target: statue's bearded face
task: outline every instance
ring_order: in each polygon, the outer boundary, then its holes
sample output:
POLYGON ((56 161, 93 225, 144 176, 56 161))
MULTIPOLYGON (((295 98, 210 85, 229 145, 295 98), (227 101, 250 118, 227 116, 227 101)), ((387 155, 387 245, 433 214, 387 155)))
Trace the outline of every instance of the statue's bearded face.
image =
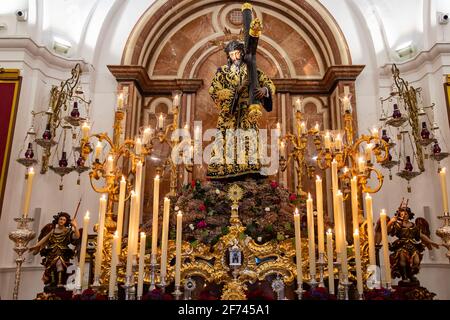
POLYGON ((233 63, 237 62, 235 61, 240 61, 241 59, 241 51, 239 50, 229 51, 229 56, 233 63))

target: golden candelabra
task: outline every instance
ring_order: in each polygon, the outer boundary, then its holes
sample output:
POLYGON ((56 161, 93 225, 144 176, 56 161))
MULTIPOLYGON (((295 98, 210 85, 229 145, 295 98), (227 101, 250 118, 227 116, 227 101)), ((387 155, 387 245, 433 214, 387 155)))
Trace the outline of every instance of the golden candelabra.
POLYGON ((306 197, 306 192, 302 188, 302 178, 305 172, 307 172, 309 176, 313 175, 314 169, 313 167, 306 165, 305 156, 308 140, 308 136, 318 134, 318 127, 314 127, 308 131, 306 128, 306 124, 303 120, 303 113, 297 108, 296 115, 296 120, 297 134, 288 134, 280 138, 280 157, 279 162, 281 171, 285 172, 289 163, 294 160, 297 179, 297 195, 304 197, 306 197), (285 155, 285 149, 288 147, 289 143, 293 145, 292 151, 288 153, 287 158, 285 155))
POLYGON ((327 131, 321 138, 321 135, 316 135, 314 141, 318 153, 317 158, 317 165, 320 169, 325 170, 331 168, 332 161, 336 160, 338 170, 341 170, 339 178, 345 185, 344 191, 348 191, 348 186, 352 177, 357 177, 359 189, 366 193, 377 193, 381 188, 383 184, 384 178, 383 174, 374 166, 375 163, 382 164, 389 160, 389 153, 390 145, 380 137, 379 128, 374 128, 370 135, 362 135, 354 141, 354 135, 353 122, 354 120, 349 96, 344 96, 342 99, 344 106, 344 131, 333 134, 327 131), (375 186, 371 186, 369 182, 373 176, 377 179, 375 186))
MULTIPOLYGON (((164 128, 163 119, 158 121, 156 130, 150 127, 144 128, 140 134, 133 139, 122 139, 123 128, 122 124, 125 117, 125 112, 122 104, 125 99, 122 93, 119 97, 119 106, 115 113, 113 139, 109 137, 107 133, 91 134, 89 125, 85 122, 82 127, 83 135, 80 146, 80 154, 83 163, 87 163, 89 156, 95 151, 94 158, 90 167, 89 178, 93 190, 98 193, 107 195, 107 206, 105 220, 105 227, 103 253, 100 283, 107 283, 109 274, 107 266, 110 262, 113 234, 117 227, 114 217, 114 203, 119 201, 120 183, 123 176, 127 181, 125 201, 130 198, 132 186, 129 177, 136 174, 136 166, 140 162, 144 165, 147 156, 151 155, 154 148, 154 142, 167 143, 172 150, 178 147, 179 140, 170 138, 172 133, 178 129, 179 115, 179 105, 174 103, 173 112, 173 122, 164 128), (108 149, 107 155, 102 157, 103 149, 108 149), (97 141, 96 147, 92 147, 92 140, 97 141)), ((164 164, 170 167, 170 189, 169 196, 176 195, 177 183, 177 166, 169 155, 164 164)), ((176 101, 180 101, 181 93, 175 91, 176 101)), ((158 175, 163 175, 163 168, 157 168, 158 175)))

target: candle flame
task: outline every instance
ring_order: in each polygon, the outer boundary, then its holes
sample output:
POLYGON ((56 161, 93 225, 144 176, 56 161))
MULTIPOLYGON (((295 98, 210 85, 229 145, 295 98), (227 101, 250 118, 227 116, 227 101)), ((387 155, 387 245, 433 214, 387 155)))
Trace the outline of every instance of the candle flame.
POLYGON ((91 218, 90 217, 90 215, 89 211, 87 211, 84 218, 87 219, 91 218))
POLYGON ((114 239, 118 239, 119 235, 118 236, 118 231, 115 231, 114 235, 114 239))
POLYGON ((106 196, 107 195, 103 194, 101 199, 102 201, 106 201, 106 196))
POLYGON ((316 180, 320 182, 321 181, 322 181, 321 177, 317 175, 316 178, 316 180))
POLYGON ((296 208, 294 214, 297 215, 299 214, 299 212, 298 208, 296 208))
POLYGON ((155 177, 155 180, 159 180, 160 178, 159 174, 158 176, 157 174, 155 177))
POLYGON ((332 234, 332 229, 331 228, 327 230, 328 235, 329 234, 332 234))
POLYGON ((366 195, 366 199, 372 199, 372 198, 368 192, 366 195))
POLYGON ((126 182, 126 180, 124 176, 123 175, 121 181, 124 182, 126 182))
POLYGON ((34 168, 32 167, 30 167, 28 171, 28 174, 34 174, 34 168))
POLYGON ((385 216, 386 216, 386 210, 384 209, 382 209, 380 215, 385 216))
POLYGON ((311 193, 308 193, 308 200, 312 200, 311 193))
POLYGON ((140 235, 141 239, 146 237, 146 233, 145 232, 141 232, 140 235))
POLYGON ((441 171, 440 170, 441 174, 446 174, 446 167, 440 169, 442 170, 441 171))
POLYGON ((179 210, 177 215, 180 216, 182 216, 183 215, 181 210, 179 210))
POLYGON ((355 228, 354 233, 355 236, 359 236, 359 231, 360 230, 356 229, 355 228))

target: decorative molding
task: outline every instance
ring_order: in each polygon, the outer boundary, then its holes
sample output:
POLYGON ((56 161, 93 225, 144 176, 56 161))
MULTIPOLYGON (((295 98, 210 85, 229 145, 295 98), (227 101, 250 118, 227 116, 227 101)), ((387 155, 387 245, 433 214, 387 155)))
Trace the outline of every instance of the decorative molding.
POLYGON ((10 51, 15 49, 20 50, 24 50, 32 56, 36 58, 41 58, 48 66, 53 68, 57 67, 65 69, 72 69, 75 63, 80 63, 83 72, 89 72, 89 65, 86 61, 78 59, 68 58, 57 55, 49 50, 47 47, 39 45, 32 39, 27 37, 7 37, 3 38, 0 38, 0 50, 6 50, 10 51))
POLYGON ((203 86, 203 80, 199 79, 181 79, 159 80, 150 79, 147 70, 141 66, 131 66, 109 65, 107 66, 118 82, 133 81, 141 93, 145 96, 166 94, 170 94, 176 90, 180 90, 186 93, 195 93, 203 86))
POLYGON ((355 81, 366 66, 361 65, 354 65, 350 66, 333 66, 328 69, 322 80, 310 80, 288 79, 273 79, 278 92, 281 93, 288 92, 292 94, 331 94, 332 92, 340 81, 355 81))
MULTIPOLYGON (((412 72, 419 73, 418 71, 424 68, 428 64, 432 63, 438 58, 442 56, 446 56, 450 57, 450 43, 437 43, 429 50, 420 52, 417 56, 412 59, 402 63, 396 63, 397 66, 402 74, 412 72)), ((392 69, 392 63, 380 67, 380 77, 387 77, 391 78, 392 76, 391 67, 392 69)), ((425 70, 425 73, 429 72, 429 70, 425 70)))

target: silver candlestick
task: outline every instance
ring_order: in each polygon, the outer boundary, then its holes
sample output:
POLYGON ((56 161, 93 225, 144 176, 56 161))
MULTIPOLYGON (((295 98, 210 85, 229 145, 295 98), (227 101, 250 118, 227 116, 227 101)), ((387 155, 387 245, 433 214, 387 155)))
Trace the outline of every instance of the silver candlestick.
POLYGON ((150 282, 149 291, 152 291, 157 287, 155 286, 156 282, 156 278, 155 280, 156 272, 156 268, 158 264, 157 263, 156 254, 151 254, 150 273, 150 282))
POLYGON ((182 297, 182 292, 180 290, 180 285, 176 285, 175 287, 175 291, 173 293, 174 297, 175 295, 175 300, 180 300, 181 295, 182 297))
POLYGON ((192 292, 195 290, 196 286, 195 280, 193 280, 190 276, 186 281, 184 285, 184 300, 192 300, 192 292))
POLYGON ((276 292, 277 296, 277 300, 285 300, 285 286, 284 282, 280 277, 278 274, 277 277, 272 283, 272 289, 276 292))
POLYGON ((317 263, 317 265, 319 268, 319 286, 320 288, 324 288, 325 287, 324 280, 324 269, 327 265, 327 263, 325 263, 324 257, 324 253, 320 253, 319 255, 319 259, 317 263))
POLYGON ((24 253, 28 250, 27 246, 29 242, 35 237, 35 232, 29 229, 28 223, 35 221, 33 218, 28 218, 22 217, 20 218, 16 218, 14 219, 18 224, 17 230, 13 231, 9 233, 9 238, 13 241, 15 245, 13 249, 17 254, 16 262, 15 283, 13 291, 13 300, 17 300, 18 298, 19 287, 21 278, 21 271, 22 265, 25 260, 24 253))
POLYGON ((135 300, 136 298, 136 293, 134 279, 134 273, 130 274, 132 275, 126 276, 126 281, 123 287, 125 291, 125 300, 135 300))

